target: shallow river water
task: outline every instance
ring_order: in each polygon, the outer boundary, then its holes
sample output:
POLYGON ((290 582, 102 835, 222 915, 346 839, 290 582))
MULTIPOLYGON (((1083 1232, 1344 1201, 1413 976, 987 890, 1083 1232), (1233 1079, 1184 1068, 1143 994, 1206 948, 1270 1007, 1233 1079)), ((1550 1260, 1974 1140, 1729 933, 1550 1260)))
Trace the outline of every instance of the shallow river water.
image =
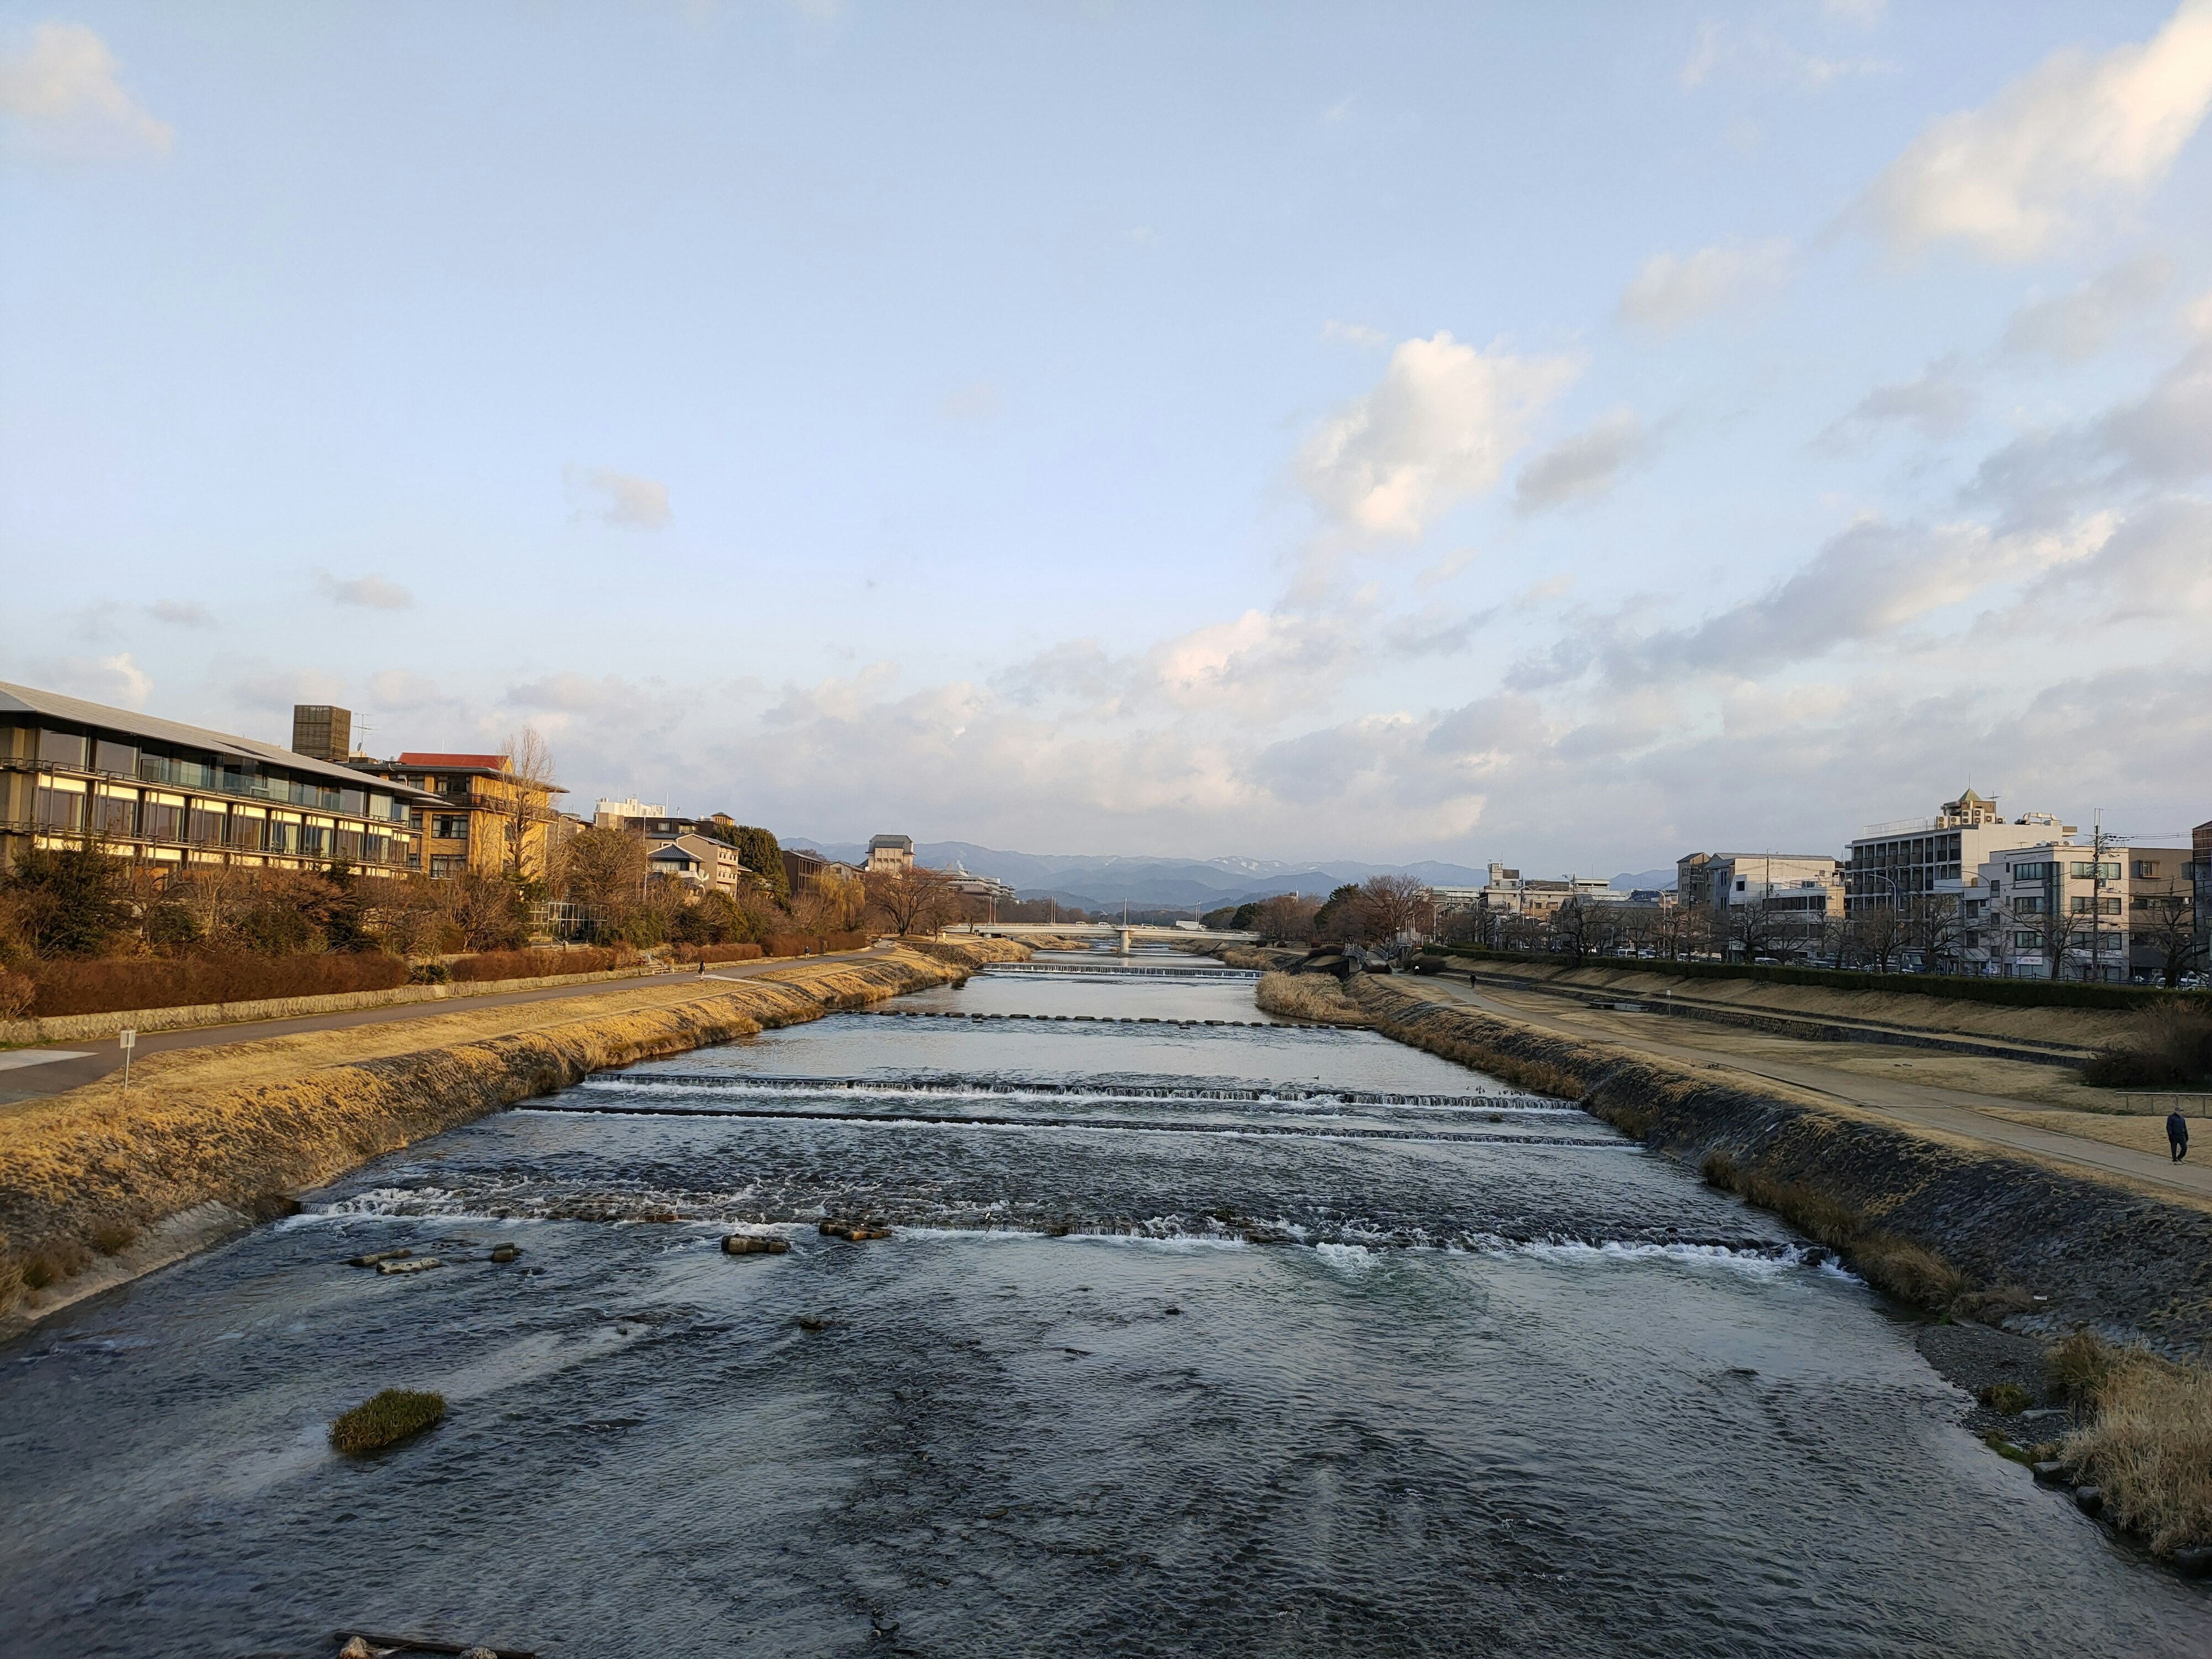
POLYGON ((337 1630, 396 1631, 566 1656, 914 1654, 2179 1655, 2212 1651, 2208 1598, 2146 1564, 1957 1426, 1964 1404, 1875 1297, 1778 1226, 1589 1118, 1376 1036, 1267 1024, 1244 979, 1128 979, 1090 971, 1007 973, 609 1077, 422 1144, 310 1197, 306 1213, 58 1316, 0 1354, 0 1654, 330 1655, 337 1630), (330 1418, 386 1385, 442 1391, 449 1416, 428 1435, 356 1463, 327 1449, 330 1418), (382 1278, 345 1258, 405 1246, 442 1267, 382 1278), (824 1215, 890 1223, 892 1238, 856 1245, 819 1235, 824 1215), (788 1255, 724 1255, 732 1228, 787 1237, 788 1255))

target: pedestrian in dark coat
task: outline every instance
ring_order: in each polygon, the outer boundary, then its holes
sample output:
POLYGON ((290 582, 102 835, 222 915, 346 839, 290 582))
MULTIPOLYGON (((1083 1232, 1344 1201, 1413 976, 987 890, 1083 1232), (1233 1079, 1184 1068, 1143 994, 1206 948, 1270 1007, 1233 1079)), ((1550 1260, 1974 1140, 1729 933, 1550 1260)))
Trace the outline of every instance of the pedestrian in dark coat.
POLYGON ((2187 1118, 2177 1109, 2166 1121, 2172 1161, 2178 1163, 2186 1156, 2189 1134, 2187 1118))

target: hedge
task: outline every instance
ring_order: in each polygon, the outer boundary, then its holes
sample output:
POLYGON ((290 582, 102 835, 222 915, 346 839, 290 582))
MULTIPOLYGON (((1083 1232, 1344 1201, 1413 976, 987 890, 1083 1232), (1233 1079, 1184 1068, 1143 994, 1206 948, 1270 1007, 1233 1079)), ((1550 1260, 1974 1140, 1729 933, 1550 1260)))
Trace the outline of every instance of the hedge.
POLYGON ((674 959, 679 963, 708 964, 761 958, 763 954, 762 945, 751 942, 699 945, 678 945, 673 951, 674 959))
POLYGON ((198 954, 173 957, 52 959, 38 963, 30 975, 36 988, 28 1015, 39 1018, 293 998, 392 988, 408 982, 409 967, 403 958, 378 951, 296 955, 198 954))
POLYGON ((447 964, 453 980, 466 981, 502 981, 602 972, 636 962, 637 951, 627 946, 544 948, 479 952, 454 958, 447 964))
POLYGON ((872 935, 864 932, 846 932, 816 936, 797 935, 774 935, 765 941, 766 954, 770 957, 793 957, 863 949, 871 942, 872 935))
POLYGON ((2212 1002, 2207 993, 2085 982, 1814 969, 1784 965, 1587 956, 1578 963, 1564 954, 1492 951, 1478 945, 1431 946, 1427 950, 1471 959, 1662 974, 1692 979, 1747 980, 1849 991, 1876 991, 2020 1006, 2055 1006, 2136 1010, 2176 998, 2212 1002))

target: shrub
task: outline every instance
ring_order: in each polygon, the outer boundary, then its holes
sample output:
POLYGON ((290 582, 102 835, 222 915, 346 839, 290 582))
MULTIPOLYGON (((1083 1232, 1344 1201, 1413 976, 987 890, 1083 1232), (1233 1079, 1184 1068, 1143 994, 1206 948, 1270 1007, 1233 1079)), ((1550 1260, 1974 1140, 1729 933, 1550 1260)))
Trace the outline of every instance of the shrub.
POLYGON ((1701 1160, 1699 1167, 1701 1177, 1709 1184, 1728 1191, 1736 1191, 1739 1172, 1735 1161, 1729 1153, 1717 1148, 1708 1149, 1701 1160))
POLYGON ((362 1456, 428 1430, 441 1420, 446 1410, 445 1398, 438 1393, 387 1389, 336 1419, 331 1425, 329 1440, 337 1451, 349 1456, 362 1456))
POLYGON ((0 1019, 13 1020, 27 1016, 34 1004, 38 988, 34 981, 26 975, 0 969, 0 1019))
POLYGON ((690 963, 704 963, 708 964, 734 961, 758 959, 764 956, 762 945, 753 943, 729 943, 696 945, 678 945, 672 953, 677 961, 690 963))
POLYGON ((405 982, 409 970, 404 960, 378 951, 280 957, 199 954, 179 957, 46 961, 35 970, 36 995, 31 1012, 39 1018, 282 999, 392 988, 405 982))
POLYGON ((773 934, 765 940, 765 954, 769 957, 795 957, 805 954, 823 954, 865 948, 872 938, 868 933, 854 931, 817 935, 773 934))
POLYGON ((2125 1038, 2100 1048, 2081 1071, 2083 1081, 2097 1086, 2154 1088, 2212 1082, 2212 1010, 2170 1002, 2142 1010, 2125 1038))
POLYGON ((2052 1387, 2078 1411, 2095 1408, 2099 1395, 2112 1371, 2116 1357, 2114 1350, 2094 1334, 2083 1328, 2051 1349, 2045 1358, 2046 1371, 2052 1387))
POLYGON ((471 982, 545 977, 606 971, 636 961, 637 951, 624 945, 609 947, 546 948, 480 952, 459 957, 447 966, 453 980, 471 982))
POLYGON ((410 983, 430 985, 450 983, 453 976, 450 967, 442 961, 433 961, 416 964, 410 969, 410 983))
POLYGON ((1956 1299, 1950 1309, 1954 1318, 1996 1326, 2012 1315, 2033 1310, 2036 1298, 2021 1285, 2007 1284, 1967 1293, 1956 1299))
POLYGON ((2033 1397, 2028 1389, 2016 1383, 2001 1382, 1984 1388, 1978 1395, 1978 1404, 2005 1416, 2018 1416, 2033 1405, 2033 1397))
POLYGON ((138 1237, 137 1229, 125 1222, 112 1220, 100 1224, 92 1233, 93 1243, 102 1255, 109 1256, 116 1255, 130 1247, 138 1237))
POLYGON ((1366 1026, 1373 1024, 1372 1019, 1348 999, 1340 983, 1332 977, 1317 974, 1297 975, 1273 971, 1263 975, 1255 989, 1255 1002, 1260 1009, 1279 1016, 1344 1026, 1366 1026))
POLYGON ((1931 1311, 1945 1310, 1965 1289, 1964 1274, 1936 1254, 1889 1234, 1870 1234, 1863 1237, 1850 1249, 1853 1268, 1870 1285, 1894 1297, 1931 1311))
POLYGON ((2094 1354, 2095 1419, 2065 1439, 2060 1457, 2078 1475, 2093 1480, 2105 1495, 2104 1512, 2124 1527, 2147 1536, 2153 1553, 2163 1555, 2182 1547, 2212 1544, 2212 1375, 2201 1367, 2175 1364, 2134 1349, 2115 1353, 2085 1331, 2059 1346, 2062 1351, 2080 1343, 2079 1356, 2094 1354))

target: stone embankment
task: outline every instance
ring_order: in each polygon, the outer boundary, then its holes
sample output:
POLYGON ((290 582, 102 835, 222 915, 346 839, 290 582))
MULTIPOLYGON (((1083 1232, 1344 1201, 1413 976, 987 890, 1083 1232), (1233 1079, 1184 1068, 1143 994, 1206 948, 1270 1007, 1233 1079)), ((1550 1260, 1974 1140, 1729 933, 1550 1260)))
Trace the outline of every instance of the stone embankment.
POLYGON ((1573 1099, 1652 1147, 1689 1162, 1739 1192, 1781 1195, 1772 1207, 1854 1255, 1863 1248, 1877 1282, 1883 1260, 1905 1262, 1906 1295, 1934 1284, 1997 1298, 2017 1308, 2006 1325, 2053 1337, 2085 1325, 2176 1358, 2199 1356, 2212 1340, 2212 1212, 2181 1194, 2154 1195, 1897 1125, 1880 1115, 1789 1090, 1746 1089, 1698 1067, 1667 1062, 1604 1044, 1566 1038, 1421 996, 1387 978, 1355 975, 1347 990, 1386 1035, 1536 1090, 1573 1099))
POLYGON ((83 1295, 146 1272, 259 1219, 296 1207, 289 1195, 321 1185, 366 1162, 524 1099, 556 1091, 597 1071, 679 1053, 963 979, 988 962, 1025 959, 1028 947, 1005 940, 901 947, 877 956, 805 963, 746 980, 647 983, 566 1003, 482 1009, 366 1030, 322 1031, 155 1057, 125 1094, 110 1078, 10 1114, 0 1127, 0 1335, 83 1295))

